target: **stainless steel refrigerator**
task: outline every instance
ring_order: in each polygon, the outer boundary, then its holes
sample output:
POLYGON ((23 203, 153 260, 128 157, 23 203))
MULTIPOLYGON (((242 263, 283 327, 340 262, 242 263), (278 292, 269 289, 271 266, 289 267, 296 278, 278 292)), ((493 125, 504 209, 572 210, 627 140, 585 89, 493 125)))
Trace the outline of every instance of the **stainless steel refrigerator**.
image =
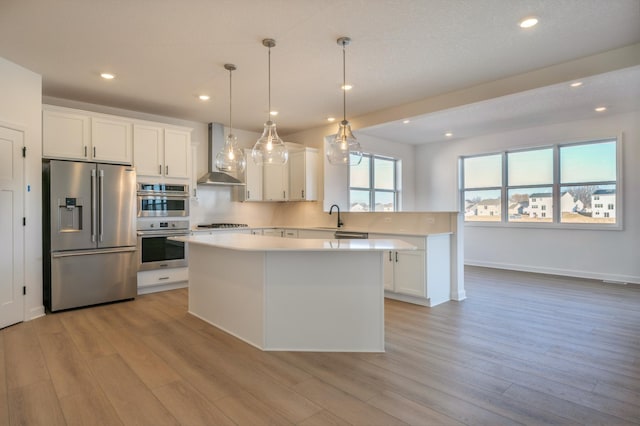
POLYGON ((49 310, 54 311, 132 298, 137 295, 136 214, 135 190, 136 175, 133 167, 107 164, 53 160, 43 161, 43 195, 44 301, 49 310))

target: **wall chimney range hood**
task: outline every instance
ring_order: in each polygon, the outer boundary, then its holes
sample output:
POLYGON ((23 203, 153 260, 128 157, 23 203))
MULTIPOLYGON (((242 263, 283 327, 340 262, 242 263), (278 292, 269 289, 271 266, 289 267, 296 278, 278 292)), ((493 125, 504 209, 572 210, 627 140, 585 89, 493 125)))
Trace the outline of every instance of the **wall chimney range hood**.
POLYGON ((244 185, 246 184, 233 176, 223 172, 217 171, 215 167, 215 159, 217 152, 221 151, 224 145, 224 128, 223 124, 217 123, 209 123, 208 130, 208 172, 197 180, 197 184, 202 185, 220 185, 233 186, 244 185))

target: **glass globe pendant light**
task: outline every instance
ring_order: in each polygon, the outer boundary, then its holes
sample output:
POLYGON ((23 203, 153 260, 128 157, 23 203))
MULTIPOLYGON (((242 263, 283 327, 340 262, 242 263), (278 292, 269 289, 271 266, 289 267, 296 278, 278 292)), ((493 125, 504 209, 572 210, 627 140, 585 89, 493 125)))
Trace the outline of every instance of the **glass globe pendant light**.
POLYGON ((353 134, 349 123, 346 118, 346 84, 345 47, 350 44, 351 40, 349 37, 341 37, 337 39, 337 44, 342 46, 343 60, 343 119, 339 125, 338 131, 335 137, 329 144, 327 152, 327 158, 330 164, 337 165, 359 165, 362 159, 362 150, 360 145, 353 134))
POLYGON ((229 132, 222 150, 216 154, 215 164, 217 169, 224 172, 241 173, 244 171, 246 164, 246 160, 242 150, 237 147, 237 137, 233 134, 232 123, 232 73, 237 67, 233 64, 225 64, 224 68, 229 71, 229 132))
POLYGON ((257 164, 286 164, 288 157, 288 152, 284 143, 277 133, 276 129, 276 125, 271 119, 271 48, 275 46, 275 40, 271 39, 263 39, 262 44, 268 48, 268 110, 269 118, 264 124, 264 129, 262 135, 257 141, 252 150, 252 155, 253 161, 257 164))

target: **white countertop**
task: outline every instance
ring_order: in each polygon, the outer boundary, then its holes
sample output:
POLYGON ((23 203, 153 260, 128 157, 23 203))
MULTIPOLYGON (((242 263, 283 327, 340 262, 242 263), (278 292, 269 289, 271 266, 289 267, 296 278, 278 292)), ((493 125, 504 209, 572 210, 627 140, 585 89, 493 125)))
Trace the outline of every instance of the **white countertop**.
POLYGON ((268 236, 241 234, 225 234, 217 235, 200 235, 171 237, 170 239, 193 244, 224 248, 233 250, 252 251, 376 251, 399 250, 416 250, 417 247, 401 240, 389 239, 320 239, 286 238, 268 236))

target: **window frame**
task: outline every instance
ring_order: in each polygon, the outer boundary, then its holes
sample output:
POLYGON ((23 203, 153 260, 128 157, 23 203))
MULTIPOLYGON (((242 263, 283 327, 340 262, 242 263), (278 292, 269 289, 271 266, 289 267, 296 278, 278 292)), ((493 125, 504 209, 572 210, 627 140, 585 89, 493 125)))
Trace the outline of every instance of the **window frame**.
POLYGON ((488 189, 501 190, 501 221, 464 221, 464 226, 481 227, 551 228, 556 229, 605 230, 614 230, 619 231, 624 229, 623 206, 623 184, 622 180, 623 172, 623 133, 616 136, 534 146, 523 148, 509 149, 502 151, 460 156, 458 160, 459 201, 463 215, 465 208, 465 191, 481 190, 488 189), (508 196, 509 190, 514 188, 541 187, 549 186, 549 184, 508 186, 508 167, 507 154, 514 152, 530 151, 553 148, 553 180, 552 184, 553 212, 551 222, 521 222, 508 220, 509 204, 508 196), (560 180, 560 149, 563 147, 610 142, 616 142, 616 181, 575 183, 563 184, 560 180), (561 222, 561 190, 563 186, 580 186, 585 184, 594 185, 615 185, 615 204, 616 222, 611 224, 595 223, 581 223, 561 222), (464 184, 464 159, 488 155, 502 155, 502 186, 498 188, 473 188, 465 189, 464 184))
POLYGON ((389 193, 393 194, 394 209, 393 212, 397 212, 401 211, 399 203, 401 190, 399 186, 399 168, 400 160, 396 158, 388 156, 369 153, 363 153, 363 158, 368 157, 370 162, 369 171, 369 187, 351 187, 351 168, 349 168, 348 177, 348 200, 349 212, 351 212, 351 190, 364 191, 368 191, 369 195, 369 204, 370 210, 365 213, 383 213, 383 212, 375 210, 375 196, 376 192, 389 193), (383 189, 375 188, 375 160, 377 159, 393 162, 393 189, 383 189))

